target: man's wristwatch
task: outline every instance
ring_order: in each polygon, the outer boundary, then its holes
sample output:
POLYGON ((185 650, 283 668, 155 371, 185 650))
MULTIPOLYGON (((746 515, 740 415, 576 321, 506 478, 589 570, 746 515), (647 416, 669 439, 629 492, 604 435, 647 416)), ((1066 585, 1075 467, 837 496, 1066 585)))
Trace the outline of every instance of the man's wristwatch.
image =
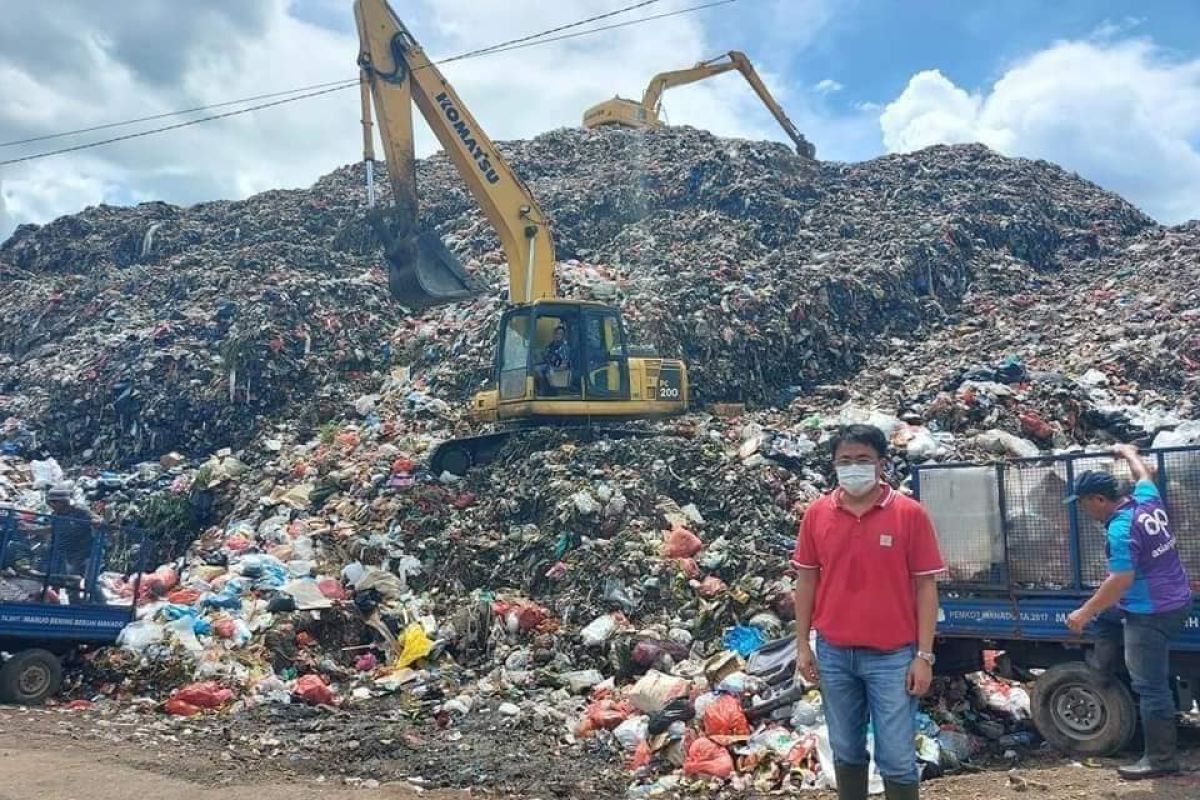
POLYGON ((934 666, 936 662, 936 655, 930 652, 917 651, 916 657, 927 662, 930 666, 934 666))

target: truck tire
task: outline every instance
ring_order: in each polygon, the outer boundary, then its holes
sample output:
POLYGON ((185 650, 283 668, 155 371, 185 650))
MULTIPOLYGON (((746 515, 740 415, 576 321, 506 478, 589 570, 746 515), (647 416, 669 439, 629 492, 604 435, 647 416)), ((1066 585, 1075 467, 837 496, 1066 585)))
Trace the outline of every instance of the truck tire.
POLYGON ((1132 696, 1123 683, 1114 678, 1108 678, 1083 662, 1075 661, 1058 664, 1048 669, 1034 682, 1032 696, 1032 716, 1039 733, 1053 746, 1062 752, 1085 756, 1109 756, 1126 747, 1134 737, 1138 716, 1132 696))
POLYGON ((34 648, 17 652, 0 666, 0 701, 20 705, 39 705, 59 690, 62 678, 62 665, 58 658, 48 651, 34 648))

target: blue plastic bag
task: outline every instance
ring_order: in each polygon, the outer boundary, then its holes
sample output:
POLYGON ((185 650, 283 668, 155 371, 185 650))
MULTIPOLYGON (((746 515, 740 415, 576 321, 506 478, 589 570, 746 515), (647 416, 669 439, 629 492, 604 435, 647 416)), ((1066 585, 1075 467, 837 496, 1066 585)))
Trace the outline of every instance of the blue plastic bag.
POLYGON ((726 632, 723 638, 723 644, 726 649, 737 653, 744 658, 748 657, 761 648, 766 641, 766 637, 762 630, 756 627, 739 625, 731 628, 726 632))

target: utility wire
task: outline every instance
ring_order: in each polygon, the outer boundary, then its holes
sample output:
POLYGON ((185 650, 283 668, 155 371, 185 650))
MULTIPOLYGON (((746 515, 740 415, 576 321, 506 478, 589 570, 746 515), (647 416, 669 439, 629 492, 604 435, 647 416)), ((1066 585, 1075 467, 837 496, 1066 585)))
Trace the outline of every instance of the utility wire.
MULTIPOLYGON (((256 101, 327 88, 354 80, 349 78, 343 81, 334 81, 304 86, 286 90, 204 105, 142 117, 5 142, 0 142, 0 148, 3 148, 114 128, 256 101)), ((442 64, 474 57, 514 45, 618 15, 661 2, 661 0, 642 0, 631 5, 544 31, 476 50, 463 53, 437 62, 442 64)))
POLYGON ((207 122, 231 117, 304 99, 327 94, 358 86, 358 80, 335 87, 290 97, 284 99, 227 112, 186 121, 171 125, 147 130, 41 153, 0 161, 0 167, 88 149, 150 135, 179 129, 207 122))
MULTIPOLYGON (((205 105, 147 116, 10 141, 0 143, 0 148, 3 148, 114 128, 219 108, 326 88, 347 82, 352 79, 315 84, 291 89, 205 105)), ((661 2, 661 0, 642 0, 635 4, 554 28, 480 49, 462 53, 437 63, 447 63, 473 57, 576 27, 611 17, 661 2)))
MULTIPOLYGON (((694 12, 738 2, 740 0, 713 0, 713 1, 672 11, 612 24, 564 35, 546 38, 511 46, 492 48, 482 51, 478 55, 489 55, 527 48, 533 46, 581 37, 600 32, 617 29, 643 23, 694 12)), ((436 62, 439 65, 456 59, 452 59, 436 62)))
MULTIPOLYGON (((718 0, 673 11, 553 37, 546 35, 575 27, 649 5, 660 0, 645 0, 632 6, 489 47, 457 55, 431 64, 435 66, 460 60, 506 52, 543 44, 571 39, 734 3, 739 0, 718 0)), ((315 85, 332 87, 287 97, 283 99, 161 127, 45 152, 0 161, 1 167, 83 150, 183 128, 203 123, 232 117, 358 86, 358 78, 349 81, 315 85)), ((142 119, 108 124, 92 128, 35 138, 27 141, 55 138, 85 131, 122 126, 141 121, 177 115, 189 111, 176 111, 142 119)), ((291 94, 299 89, 281 92, 199 107, 190 111, 232 105, 260 98, 291 94)))
POLYGON ((176 116, 278 97, 345 84, 352 79, 322 83, 232 100, 204 105, 137 118, 103 124, 61 132, 5 142, 0 142, 0 148, 8 147, 119 127, 176 116))
POLYGON ((631 5, 605 13, 547 30, 487 47, 468 52, 436 62, 442 64, 486 54, 496 51, 502 52, 507 49, 516 49, 510 46, 527 42, 600 20, 609 18, 661 2, 661 0, 644 0, 631 5))

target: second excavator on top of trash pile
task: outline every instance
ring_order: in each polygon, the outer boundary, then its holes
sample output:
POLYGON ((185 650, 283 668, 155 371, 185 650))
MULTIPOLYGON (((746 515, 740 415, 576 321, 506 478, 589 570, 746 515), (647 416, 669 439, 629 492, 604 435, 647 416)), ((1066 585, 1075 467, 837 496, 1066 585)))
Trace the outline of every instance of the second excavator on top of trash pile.
POLYGON ((618 96, 595 105, 585 111, 582 125, 587 129, 611 125, 639 129, 654 129, 662 127, 662 95, 666 89, 696 82, 735 70, 741 73, 794 144, 799 155, 808 159, 815 159, 815 148, 799 131, 772 95, 745 54, 739 51, 730 51, 722 56, 698 63, 688 68, 663 72, 651 77, 640 102, 618 96))
MULTIPOLYGON (((560 297, 556 287, 554 246, 548 221, 524 182, 516 175, 456 93, 385 0, 356 0, 355 9, 360 45, 364 148, 367 171, 369 218, 384 243, 391 291, 396 300, 413 308, 425 308, 468 298, 482 291, 435 234, 419 230, 412 108, 414 102, 500 238, 509 268, 508 306, 500 320, 492 385, 476 395, 471 411, 477 421, 509 423, 510 429, 445 442, 431 455, 431 471, 461 474, 493 453, 511 432, 512 423, 590 426, 594 423, 653 418, 687 411, 689 390, 688 373, 682 360, 660 358, 652 349, 629 345, 619 307, 560 297), (374 206, 372 100, 386 157, 394 204, 386 210, 374 206)), ((613 429, 609 433, 636 435, 639 429, 613 429)))

